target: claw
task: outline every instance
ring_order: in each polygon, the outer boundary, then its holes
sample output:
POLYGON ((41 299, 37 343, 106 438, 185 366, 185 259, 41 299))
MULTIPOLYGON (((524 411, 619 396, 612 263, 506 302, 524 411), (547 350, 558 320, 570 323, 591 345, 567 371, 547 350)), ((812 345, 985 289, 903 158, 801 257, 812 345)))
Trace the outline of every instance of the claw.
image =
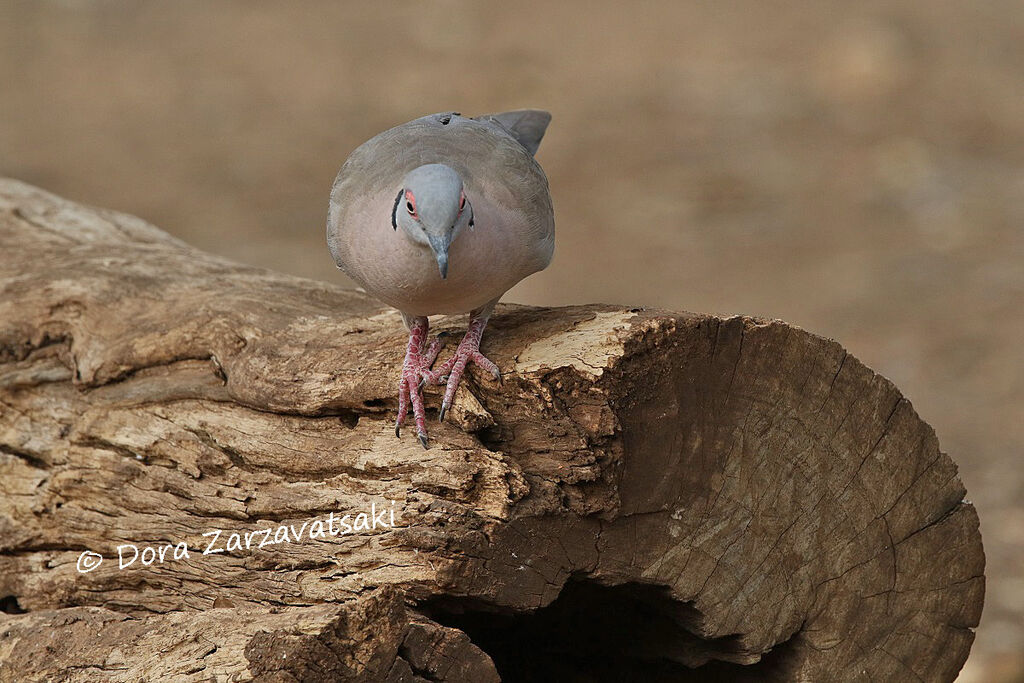
POLYGON ((429 376, 429 367, 433 362, 443 342, 435 339, 428 347, 425 343, 428 330, 428 320, 424 317, 418 317, 410 327, 410 336, 399 384, 399 403, 396 424, 396 437, 401 435, 400 429, 405 419, 409 407, 411 406, 418 437, 425 448, 427 447, 424 404, 420 390, 429 376))
POLYGON ((467 365, 472 362, 488 372, 501 385, 503 380, 500 370, 495 364, 480 353, 479 345, 488 314, 477 311, 475 315, 471 315, 470 326, 454 355, 434 370, 430 369, 451 332, 441 331, 432 342, 426 344, 428 322, 426 317, 417 317, 410 327, 410 337, 401 379, 399 385, 399 415, 395 428, 396 436, 400 436, 400 430, 409 407, 412 408, 418 439, 425 449, 429 448, 425 422, 425 408, 421 390, 428 384, 442 384, 446 387, 438 418, 438 422, 443 422, 453 402, 454 395, 467 365))

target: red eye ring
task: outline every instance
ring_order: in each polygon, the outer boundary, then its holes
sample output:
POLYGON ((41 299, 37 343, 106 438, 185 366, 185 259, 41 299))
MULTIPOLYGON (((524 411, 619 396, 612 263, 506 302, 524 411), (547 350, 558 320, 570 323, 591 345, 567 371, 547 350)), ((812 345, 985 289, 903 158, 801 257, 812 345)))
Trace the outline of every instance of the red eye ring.
POLYGON ((460 214, 463 210, 465 206, 466 202, 466 197, 463 191, 460 194, 459 211, 460 214))
POLYGON ((405 193, 406 205, 407 210, 410 215, 415 218, 417 217, 417 211, 416 207, 415 198, 411 191, 407 190, 405 193))

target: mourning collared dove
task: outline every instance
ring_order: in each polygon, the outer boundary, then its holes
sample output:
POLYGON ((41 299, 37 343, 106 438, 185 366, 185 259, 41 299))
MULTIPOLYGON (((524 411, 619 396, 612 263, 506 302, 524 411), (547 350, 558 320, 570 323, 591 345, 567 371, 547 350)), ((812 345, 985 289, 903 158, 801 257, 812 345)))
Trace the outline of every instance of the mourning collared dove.
POLYGON ((447 384, 438 419, 443 420, 468 362, 475 362, 501 381, 500 369, 478 350, 488 317, 503 294, 522 279, 548 266, 554 250, 554 217, 547 179, 534 157, 551 117, 546 111, 520 110, 470 119, 453 112, 426 116, 383 132, 357 148, 341 168, 331 191, 327 230, 328 246, 339 268, 372 295, 400 311, 410 336, 400 379, 396 436, 411 403, 420 442, 427 447, 425 409, 419 390, 423 382, 447 384), (435 370, 430 369, 442 346, 440 337, 427 345, 430 314, 470 314, 469 328, 453 356, 435 370))

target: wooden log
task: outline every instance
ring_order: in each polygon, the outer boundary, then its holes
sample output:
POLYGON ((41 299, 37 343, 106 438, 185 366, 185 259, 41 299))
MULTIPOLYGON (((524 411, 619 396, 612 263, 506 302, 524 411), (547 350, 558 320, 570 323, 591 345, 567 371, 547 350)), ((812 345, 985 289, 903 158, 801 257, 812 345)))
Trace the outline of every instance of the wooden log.
MULTIPOLYGON (((983 553, 975 510, 933 432, 892 385, 832 342, 779 321, 592 306, 560 309, 500 306, 485 337, 485 351, 503 369, 504 387, 470 372, 447 423, 433 423, 429 451, 410 434, 395 438, 396 383, 406 339, 399 315, 358 292, 240 265, 195 250, 134 217, 74 204, 15 181, 2 181, 0 196, 0 607, 0 680, 339 680, 378 681, 599 680, 953 680, 968 655, 984 598, 983 553)), ((435 329, 460 333, 463 318, 436 318, 435 329)), ((440 391, 427 388, 428 414, 436 417, 440 391)))

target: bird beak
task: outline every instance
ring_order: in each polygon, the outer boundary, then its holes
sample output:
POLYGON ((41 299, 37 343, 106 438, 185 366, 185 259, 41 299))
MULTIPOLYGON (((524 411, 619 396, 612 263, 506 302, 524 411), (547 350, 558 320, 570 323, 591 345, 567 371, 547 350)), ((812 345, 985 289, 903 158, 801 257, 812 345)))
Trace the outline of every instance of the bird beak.
POLYGON ((446 279, 447 275, 448 267, 448 258, 447 253, 442 252, 436 255, 440 274, 442 279, 446 279))
POLYGON ((448 270, 448 259, 449 239, 444 237, 431 237, 429 240, 431 248, 435 255, 440 273, 442 279, 446 279, 448 270))

